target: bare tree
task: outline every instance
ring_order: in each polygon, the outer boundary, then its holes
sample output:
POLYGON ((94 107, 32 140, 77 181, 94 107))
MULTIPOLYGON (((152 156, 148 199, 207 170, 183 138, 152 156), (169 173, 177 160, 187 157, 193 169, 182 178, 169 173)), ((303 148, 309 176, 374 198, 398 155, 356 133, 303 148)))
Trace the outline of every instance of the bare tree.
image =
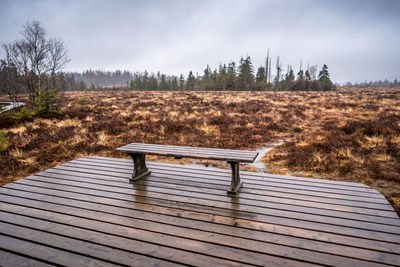
POLYGON ((310 75, 312 80, 316 80, 317 72, 317 65, 311 65, 308 70, 309 70, 310 75))
POLYGON ((40 22, 34 20, 27 22, 22 31, 22 38, 11 43, 3 43, 3 47, 10 62, 15 65, 19 74, 24 78, 25 86, 30 98, 31 103, 35 106, 42 105, 41 107, 49 111, 50 107, 51 95, 54 95, 55 85, 56 73, 62 69, 69 60, 67 56, 67 51, 62 40, 51 38, 47 38, 47 34, 45 29, 40 22), (39 103, 36 101, 38 97, 42 98, 39 103))
POLYGON ((1 60, 0 63, 0 93, 7 94, 10 98, 13 103, 19 102, 18 101, 18 95, 21 91, 20 88, 19 77, 18 72, 15 66, 8 61, 6 60, 1 60))
POLYGON ((277 86, 280 80, 281 76, 282 67, 280 62, 280 58, 279 56, 277 57, 276 68, 277 72, 275 80, 276 84, 276 86, 277 86))
POLYGON ((266 76, 266 82, 268 85, 269 80, 268 82, 269 72, 269 59, 270 61, 269 56, 269 48, 268 48, 266 60, 266 68, 265 66, 266 73, 265 78, 266 76))

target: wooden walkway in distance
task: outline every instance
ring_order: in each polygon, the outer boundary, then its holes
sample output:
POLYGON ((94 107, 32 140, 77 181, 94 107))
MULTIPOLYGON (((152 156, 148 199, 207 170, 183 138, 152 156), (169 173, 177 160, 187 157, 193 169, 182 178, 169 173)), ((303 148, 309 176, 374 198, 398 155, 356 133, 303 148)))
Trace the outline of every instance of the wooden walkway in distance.
POLYGON ((134 184, 129 183, 133 165, 132 160, 100 157, 88 157, 65 163, 59 166, 0 187, 0 266, 38 265, 99 266, 123 265, 127 266, 172 265, 217 266, 255 265, 260 266, 365 266, 400 266, 400 220, 386 200, 382 195, 362 184, 245 172, 240 172, 244 184, 237 196, 228 196, 225 191, 231 179, 229 170, 213 169, 147 162, 152 174, 143 180, 134 184))

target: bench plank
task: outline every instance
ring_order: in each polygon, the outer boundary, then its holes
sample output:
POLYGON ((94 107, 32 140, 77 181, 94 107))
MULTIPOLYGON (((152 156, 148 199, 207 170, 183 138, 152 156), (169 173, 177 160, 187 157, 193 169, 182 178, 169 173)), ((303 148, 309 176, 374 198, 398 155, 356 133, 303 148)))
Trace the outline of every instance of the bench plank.
POLYGON ((214 160, 230 161, 243 162, 253 162, 258 155, 258 152, 253 151, 239 150, 230 150, 210 148, 189 147, 185 147, 162 145, 150 144, 132 143, 116 149, 118 151, 128 153, 141 153, 154 155, 173 156, 177 156, 189 158, 207 159, 214 160))

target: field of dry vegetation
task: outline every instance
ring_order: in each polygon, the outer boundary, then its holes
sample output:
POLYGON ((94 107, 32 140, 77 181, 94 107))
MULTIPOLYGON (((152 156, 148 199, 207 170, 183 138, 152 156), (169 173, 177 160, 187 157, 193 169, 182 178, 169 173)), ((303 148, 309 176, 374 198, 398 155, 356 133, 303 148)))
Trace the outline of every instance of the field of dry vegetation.
MULTIPOLYGON (((76 158, 93 155, 125 157, 125 155, 114 152, 115 148, 131 142, 139 142, 240 149, 256 149, 278 140, 287 140, 262 158, 271 173, 316 177, 364 183, 384 194, 400 215, 400 90, 349 90, 335 92, 72 92, 64 93, 61 114, 17 122, 3 118, 0 124, 5 142, 0 157, 0 177, 3 184, 76 158)), ((152 160, 162 160, 154 156, 152 160)))

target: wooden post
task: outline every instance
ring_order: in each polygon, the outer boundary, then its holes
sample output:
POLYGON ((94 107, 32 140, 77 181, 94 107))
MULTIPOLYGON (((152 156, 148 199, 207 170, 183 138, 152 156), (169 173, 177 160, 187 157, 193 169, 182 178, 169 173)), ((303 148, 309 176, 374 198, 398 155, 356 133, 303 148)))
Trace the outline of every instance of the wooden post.
POLYGON ((239 162, 235 162, 229 161, 227 162, 231 165, 232 173, 232 177, 230 189, 226 192, 229 194, 236 194, 239 190, 242 184, 243 184, 241 180, 240 181, 239 168, 239 162))
POLYGON ((132 176, 131 181, 136 181, 146 176, 146 175, 150 175, 151 173, 148 169, 145 162, 145 154, 134 153, 130 153, 128 154, 132 157, 134 164, 134 168, 132 176))

